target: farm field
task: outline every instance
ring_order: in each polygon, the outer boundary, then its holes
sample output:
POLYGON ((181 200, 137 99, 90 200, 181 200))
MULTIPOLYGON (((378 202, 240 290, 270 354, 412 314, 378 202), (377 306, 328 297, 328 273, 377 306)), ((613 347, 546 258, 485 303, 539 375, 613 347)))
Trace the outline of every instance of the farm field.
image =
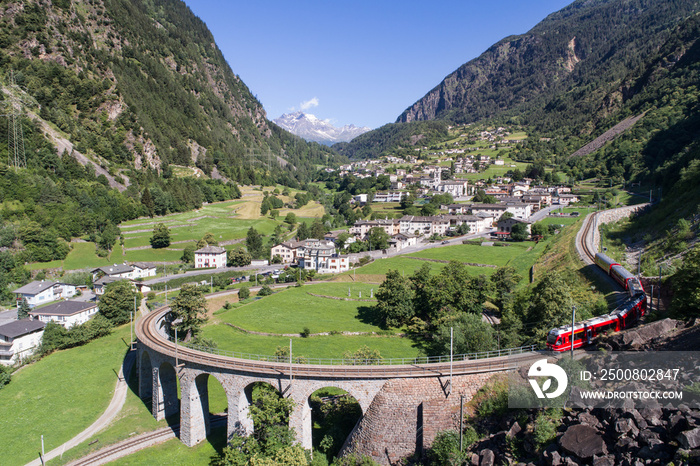
POLYGON ((107 407, 111 399, 116 382, 116 377, 128 348, 129 326, 125 325, 116 329, 111 335, 101 338, 81 347, 57 352, 33 364, 27 366, 13 375, 11 383, 0 391, 0 443, 2 450, 3 465, 22 465, 36 458, 36 452, 41 450, 40 436, 44 434, 45 450, 50 451, 79 433, 95 421, 107 407))

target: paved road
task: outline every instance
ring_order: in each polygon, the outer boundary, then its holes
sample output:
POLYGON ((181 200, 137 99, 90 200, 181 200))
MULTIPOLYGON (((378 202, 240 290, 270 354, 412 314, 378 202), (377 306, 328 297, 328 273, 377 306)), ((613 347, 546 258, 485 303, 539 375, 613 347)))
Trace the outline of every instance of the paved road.
POLYGON ((0 312, 0 326, 6 324, 13 322, 17 320, 17 308, 13 308, 2 312, 0 312))

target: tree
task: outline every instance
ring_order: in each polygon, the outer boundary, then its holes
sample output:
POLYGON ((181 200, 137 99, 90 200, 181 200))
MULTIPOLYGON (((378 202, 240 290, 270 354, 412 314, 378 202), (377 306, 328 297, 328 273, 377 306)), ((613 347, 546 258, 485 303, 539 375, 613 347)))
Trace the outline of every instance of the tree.
POLYGON ((411 285, 411 281, 402 276, 398 270, 390 270, 387 274, 385 279, 379 287, 376 295, 377 301, 376 307, 385 326, 398 327, 407 323, 415 314, 415 310, 413 302, 415 295, 411 285))
POLYGON ((682 264, 670 279, 672 288, 674 291, 671 307, 672 312, 679 316, 683 316, 692 317, 700 315, 700 249, 694 249, 685 256, 682 264))
POLYGON ((113 324, 118 325, 128 322, 130 318, 130 314, 134 309, 134 304, 137 293, 136 291, 128 280, 120 280, 107 285, 105 292, 99 299, 99 312, 113 324))
POLYGON ((316 218, 312 223, 310 233, 310 237, 315 238, 321 240, 325 237, 326 229, 321 219, 316 218))
POLYGON ((311 234, 307 225, 305 222, 301 222, 297 230, 297 239, 300 241, 308 238, 312 235, 311 234))
POLYGON ((236 248, 228 251, 227 256, 227 265, 230 266, 240 267, 250 265, 252 261, 252 255, 242 248, 236 248))
POLYGON ((178 295, 173 301, 171 305, 171 310, 173 321, 178 321, 174 326, 179 333, 178 338, 188 341, 199 333, 202 325, 206 322, 207 318, 206 300, 201 290, 198 286, 191 284, 183 284, 178 295))
POLYGON ((374 227, 370 229, 369 236, 369 240, 372 249, 388 249, 388 241, 390 237, 382 227, 374 227))
POLYGON ((549 229, 547 225, 546 226, 543 222, 539 222, 534 224, 531 226, 531 233, 533 237, 536 236, 540 236, 543 238, 547 238, 549 235, 549 229))
POLYGON ((536 335, 541 338, 544 338, 547 332, 552 328, 571 322, 571 312, 574 302, 570 292, 570 288, 561 276, 554 273, 545 275, 541 281, 533 288, 527 309, 527 317, 526 321, 539 323, 536 335))
POLYGON ((206 244, 205 243, 205 247, 207 245, 218 246, 218 242, 215 238, 213 234, 209 232, 207 232, 202 239, 206 244))
POLYGON ((261 258, 263 251, 263 246, 262 235, 259 234, 255 228, 251 226, 247 233, 246 240, 246 246, 248 251, 253 258, 261 258))
POLYGON ((462 354, 489 351, 496 348, 496 340, 493 329, 490 325, 482 320, 481 314, 461 313, 455 319, 442 323, 438 328, 435 337, 435 354, 449 354, 451 342, 450 328, 453 328, 453 352, 456 354, 462 354))
POLYGON ((267 285, 263 285, 259 291, 257 295, 263 297, 271 295, 273 292, 271 288, 267 285))
POLYGON ((250 292, 249 287, 245 286, 244 286, 239 289, 238 295, 239 301, 247 299, 250 297, 250 292))
POLYGON ((289 212, 285 217, 284 222, 290 225, 295 225, 297 222, 297 217, 294 212, 289 212))
POLYGON ((170 237, 170 233, 168 227, 162 223, 158 223, 154 228, 152 236, 150 240, 151 247, 155 249, 165 248, 169 246, 171 241, 170 237))
POLYGON ((184 248, 183 253, 181 257, 181 261, 185 263, 194 263, 194 256, 195 246, 190 244, 184 248))
POLYGON ((494 304, 502 311, 510 304, 514 290, 517 285, 522 279, 515 268, 511 266, 506 266, 502 267, 499 267, 490 278, 490 280, 494 286, 495 292, 494 304))
POLYGON ((141 197, 141 203, 146 209, 148 213, 149 217, 153 217, 155 213, 155 205, 149 189, 146 187, 141 197))
POLYGON ((512 226, 511 231, 511 238, 515 241, 524 241, 528 239, 529 233, 527 228, 527 224, 519 222, 512 226))
POLYGON ((29 312, 31 309, 28 304, 26 298, 22 298, 20 305, 17 312, 17 318, 18 320, 25 319, 29 317, 29 312))

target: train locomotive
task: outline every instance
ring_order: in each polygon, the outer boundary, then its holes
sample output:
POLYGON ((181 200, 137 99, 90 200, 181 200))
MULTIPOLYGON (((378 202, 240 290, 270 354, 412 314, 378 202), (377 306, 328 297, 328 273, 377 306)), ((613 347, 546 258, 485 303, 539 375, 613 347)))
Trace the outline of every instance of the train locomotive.
MULTIPOLYGON (((644 289, 638 278, 605 254, 597 253, 593 261, 628 292, 628 299, 620 306, 608 314, 603 315, 575 323, 573 327, 573 347, 578 348, 590 344, 598 335, 611 331, 620 331, 633 325, 646 313, 647 301, 644 289)), ((567 325, 550 330, 547 336, 547 349, 560 352, 572 349, 572 325, 567 325)))

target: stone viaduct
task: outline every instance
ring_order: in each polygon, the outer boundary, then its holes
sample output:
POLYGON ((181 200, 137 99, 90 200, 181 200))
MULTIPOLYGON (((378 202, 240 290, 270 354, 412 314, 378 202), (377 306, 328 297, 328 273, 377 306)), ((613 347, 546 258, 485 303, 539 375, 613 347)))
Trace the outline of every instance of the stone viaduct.
POLYGON ((326 387, 336 387, 346 391, 357 400, 362 410, 362 417, 346 441, 342 453, 353 451, 370 456, 378 462, 386 464, 429 447, 438 431, 457 426, 461 397, 467 402, 496 373, 515 369, 537 354, 521 349, 494 358, 423 364, 353 366, 294 364, 248 360, 216 355, 187 348, 170 341, 160 328, 168 309, 162 308, 140 319, 136 324, 138 348, 139 395, 143 400, 151 399, 153 416, 158 420, 180 413, 180 440, 189 447, 205 439, 209 431, 208 379, 213 376, 219 381, 227 396, 227 433, 229 437, 236 431, 245 435, 253 432, 252 420, 247 416, 254 382, 269 383, 296 404, 290 416, 290 427, 294 428, 298 440, 305 449, 312 449, 312 422, 309 398, 316 390, 326 387), (178 381, 182 395, 178 399, 178 381))

